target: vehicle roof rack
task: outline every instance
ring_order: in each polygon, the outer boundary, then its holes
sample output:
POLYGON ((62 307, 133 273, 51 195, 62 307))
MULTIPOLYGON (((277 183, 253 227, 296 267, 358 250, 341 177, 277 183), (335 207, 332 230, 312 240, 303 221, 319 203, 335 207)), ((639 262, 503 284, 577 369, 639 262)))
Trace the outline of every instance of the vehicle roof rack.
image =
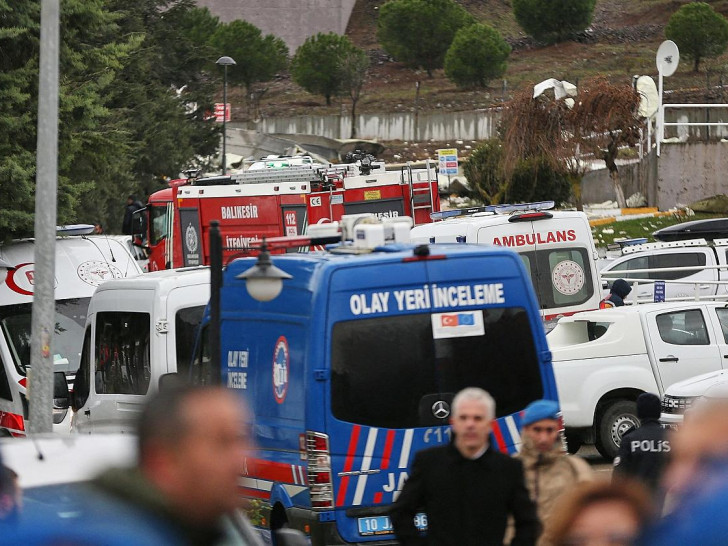
POLYGON ((685 240, 665 242, 658 242, 641 244, 637 244, 629 246, 625 246, 622 250, 622 254, 629 254, 641 252, 640 251, 670 248, 692 247, 699 246, 707 246, 708 244, 705 239, 698 239, 685 240))
POLYGON ((540 202, 513 204, 488 205, 484 206, 433 212, 430 214, 431 220, 438 220, 481 213, 502 214, 506 214, 523 211, 529 211, 548 210, 555 207, 555 201, 542 201, 540 202))

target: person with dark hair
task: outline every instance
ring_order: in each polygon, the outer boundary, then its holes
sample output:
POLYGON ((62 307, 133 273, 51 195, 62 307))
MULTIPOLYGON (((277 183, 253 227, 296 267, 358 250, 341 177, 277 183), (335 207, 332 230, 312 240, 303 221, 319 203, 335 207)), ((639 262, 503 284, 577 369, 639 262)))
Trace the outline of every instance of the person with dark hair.
POLYGON ((541 529, 534 505, 525 486, 521 462, 495 450, 489 445, 489 436, 495 413, 495 402, 487 392, 478 388, 465 388, 453 398, 451 422, 453 439, 450 444, 420 451, 415 455, 411 473, 390 512, 393 526, 398 539, 402 545, 472 546, 503 544, 509 515, 513 517, 515 533, 511 546, 535 544, 541 529), (415 527, 414 518, 419 511, 424 511, 428 518, 426 537, 415 527))
POLYGON ((150 400, 138 420, 138 467, 131 469, 110 469, 94 481, 96 489, 112 499, 135 508, 146 521, 152 520, 171 537, 169 543, 184 545, 214 545, 228 542, 231 522, 245 538, 247 545, 259 545, 260 541, 239 509, 242 504, 238 486, 248 448, 248 412, 238 395, 222 387, 200 387, 169 385, 150 400))
POLYGON ((549 542, 555 546, 584 546, 592 544, 606 544, 614 546, 631 546, 642 530, 654 518, 654 511, 648 492, 638 483, 625 481, 617 483, 611 483, 607 481, 593 481, 579 484, 558 499, 544 532, 549 542))
POLYGON ((628 282, 623 279, 617 279, 613 282, 609 296, 600 301, 599 308, 602 309, 623 306, 625 305, 624 299, 631 291, 631 287, 628 282))
MULTIPOLYGON (((546 526, 556 500, 578 483, 593 480, 593 471, 587 462, 575 455, 568 455, 561 437, 561 415, 558 401, 542 399, 533 402, 527 406, 522 415, 521 421, 523 442, 520 451, 516 457, 523 462, 525 479, 531 498, 537 505, 539 519, 546 526)), ((537 544, 543 546, 549 543, 543 535, 537 544)))
POLYGON ((133 194, 128 196, 122 227, 122 234, 129 235, 133 235, 133 213, 145 207, 133 194))
POLYGON ((662 427, 659 422, 661 407, 660 397, 651 393, 642 393, 637 399, 637 416, 641 423, 639 427, 627 432, 622 438, 618 453, 614 461, 613 479, 617 480, 627 477, 640 481, 654 494, 658 493, 661 478, 667 464, 671 447, 668 430, 662 427))

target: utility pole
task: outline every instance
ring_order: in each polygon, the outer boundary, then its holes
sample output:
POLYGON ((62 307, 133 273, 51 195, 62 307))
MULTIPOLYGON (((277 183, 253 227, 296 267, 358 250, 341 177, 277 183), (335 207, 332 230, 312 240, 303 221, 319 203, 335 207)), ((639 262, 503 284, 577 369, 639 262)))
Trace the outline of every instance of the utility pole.
POLYGON ((40 52, 37 142, 34 266, 31 336, 31 348, 29 388, 29 408, 30 428, 32 433, 52 432, 53 376, 53 356, 52 343, 55 326, 55 297, 54 293, 56 226, 58 131, 59 19, 60 0, 41 0, 40 52))

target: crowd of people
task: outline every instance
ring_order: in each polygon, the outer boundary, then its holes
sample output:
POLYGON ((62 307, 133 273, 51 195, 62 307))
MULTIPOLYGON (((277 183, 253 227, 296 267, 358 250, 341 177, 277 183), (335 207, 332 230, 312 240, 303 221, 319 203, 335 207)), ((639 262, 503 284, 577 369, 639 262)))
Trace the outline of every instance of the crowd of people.
MULTIPOLYGON (((637 413, 642 425, 624 434, 611 479, 597 477, 587 461, 567 453, 558 403, 551 400, 535 400, 520 414, 521 450, 512 457, 494 448, 489 440, 496 411, 495 400, 481 388, 466 388, 453 398, 451 419, 452 437, 450 443, 416 452, 408 479, 389 512, 397 538, 404 545, 515 545, 559 546, 724 544, 728 532, 728 400, 703 400, 690 410, 680 431, 670 432, 659 426, 660 399, 649 392, 637 398, 637 413), (429 516, 426 533, 414 526, 415 516, 422 511, 429 516)), ((105 512, 90 512, 89 520, 111 517, 126 524, 136 543, 196 545, 241 544, 258 545, 262 542, 243 515, 238 486, 249 444, 250 414, 237 395, 222 387, 193 387, 174 384, 150 399, 138 422, 138 462, 134 468, 111 469, 96 478, 89 489, 91 503, 106 507, 105 512)), ((7 531, 9 523, 16 523, 23 507, 16 473, 0 464, 0 533, 7 531)))

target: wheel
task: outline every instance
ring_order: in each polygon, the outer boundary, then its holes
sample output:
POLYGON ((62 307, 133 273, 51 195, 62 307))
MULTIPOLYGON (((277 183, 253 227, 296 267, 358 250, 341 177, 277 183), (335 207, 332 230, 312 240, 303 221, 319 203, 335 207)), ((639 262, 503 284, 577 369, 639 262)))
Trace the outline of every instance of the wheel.
POLYGON ((597 430, 595 446, 602 456, 611 461, 616 456, 622 437, 627 431, 640 425, 636 410, 636 402, 627 400, 620 400, 609 403, 604 409, 597 424, 597 430))

